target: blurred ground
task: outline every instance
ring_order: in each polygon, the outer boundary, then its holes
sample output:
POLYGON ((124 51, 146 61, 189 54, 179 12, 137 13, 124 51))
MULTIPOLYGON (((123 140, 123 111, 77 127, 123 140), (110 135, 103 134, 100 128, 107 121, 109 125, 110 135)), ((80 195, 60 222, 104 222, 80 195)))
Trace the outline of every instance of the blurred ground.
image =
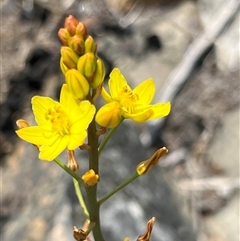
MULTIPOLYGON (((67 14, 72 14, 85 21, 98 43, 99 54, 104 60, 108 71, 117 66, 134 87, 149 76, 155 80, 157 89, 155 101, 168 100, 172 101, 172 110, 170 116, 162 122, 155 122, 143 125, 138 125, 127 121, 116 134, 103 155, 101 174, 100 196, 109 191, 131 174, 137 164, 152 153, 156 148, 165 145, 170 150, 169 154, 150 175, 136 181, 114 197, 102 210, 103 226, 104 232, 108 240, 122 240, 127 235, 133 240, 144 230, 146 221, 153 216, 157 217, 152 239, 154 241, 239 241, 239 235, 239 59, 239 2, 225 0, 171 1, 168 5, 166 1, 135 1, 40 1, 15 1, 5 0, 2 5, 1 46, 2 59, 1 88, 1 180, 2 184, 1 209, 1 226, 2 240, 37 241, 43 240, 52 241, 72 240, 71 230, 73 225, 80 226, 83 221, 72 187, 71 179, 54 164, 37 161, 34 148, 16 139, 14 132, 16 119, 21 118, 32 120, 30 108, 30 100, 34 93, 48 95, 56 98, 60 87, 64 80, 58 68, 59 54, 59 45, 56 35, 58 28, 62 26, 64 18, 67 14)), ((87 168, 84 155, 79 153, 82 171, 87 168)))

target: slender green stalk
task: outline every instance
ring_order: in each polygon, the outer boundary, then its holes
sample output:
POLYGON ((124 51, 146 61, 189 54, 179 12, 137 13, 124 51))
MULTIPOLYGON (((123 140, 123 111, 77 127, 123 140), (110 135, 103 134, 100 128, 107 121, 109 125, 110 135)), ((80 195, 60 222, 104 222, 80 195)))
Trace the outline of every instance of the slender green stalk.
POLYGON ((98 153, 100 157, 100 154, 111 137, 120 125, 124 119, 125 118, 122 118, 119 124, 114 128, 112 128, 104 138, 100 145, 98 149, 98 153))
POLYGON ((82 194, 79 184, 79 183, 74 177, 73 179, 74 185, 76 194, 78 198, 80 206, 82 207, 83 211, 84 214, 87 220, 89 220, 89 214, 84 200, 82 194))
POLYGON ((55 158, 54 161, 62 168, 70 175, 80 183, 84 184, 81 178, 82 177, 80 177, 65 165, 59 158, 55 158))
POLYGON ((98 202, 99 206, 101 205, 108 199, 117 192, 126 186, 140 176, 139 175, 136 171, 131 177, 115 188, 110 192, 99 200, 98 202))
MULTIPOLYGON (((87 197, 88 201, 88 209, 91 223, 95 223, 95 226, 93 227, 92 231, 95 241, 105 241, 102 234, 100 224, 99 205, 97 201, 97 184, 96 184, 92 186, 85 186, 86 188, 87 197)), ((90 147, 88 151, 89 157, 89 169, 93 169, 96 174, 100 173, 99 172, 98 157, 98 137, 96 134, 96 127, 95 120, 93 120, 90 124, 88 130, 88 143, 90 147)))

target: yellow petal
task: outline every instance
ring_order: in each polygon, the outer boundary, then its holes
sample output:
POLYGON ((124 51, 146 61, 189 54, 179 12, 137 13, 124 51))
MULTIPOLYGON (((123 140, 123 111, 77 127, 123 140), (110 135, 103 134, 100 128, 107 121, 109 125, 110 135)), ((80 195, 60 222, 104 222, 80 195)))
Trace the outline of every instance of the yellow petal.
POLYGON ((151 109, 154 113, 152 117, 149 119, 155 119, 167 116, 170 112, 171 108, 171 106, 170 102, 166 102, 168 103, 159 103, 151 106, 151 109))
POLYGON ((152 117, 154 113, 153 114, 153 110, 148 108, 147 110, 137 113, 136 112, 134 113, 130 113, 124 112, 123 115, 125 118, 128 118, 140 123, 144 122, 148 120, 152 117))
POLYGON ((93 105, 88 101, 82 101, 77 108, 73 111, 71 113, 69 116, 71 123, 71 128, 70 132, 74 133, 77 131, 74 129, 79 128, 79 131, 85 130, 87 129, 89 124, 92 120, 94 116, 96 110, 94 105, 93 105), (78 127, 74 126, 77 125, 78 127))
POLYGON ((101 94, 104 100, 108 103, 112 101, 113 101, 113 100, 104 87, 103 86, 101 94))
POLYGON ((67 149, 72 150, 74 150, 80 146, 84 144, 85 139, 87 136, 87 132, 85 131, 81 131, 81 132, 76 133, 78 134, 71 134, 70 137, 69 142, 67 146, 67 149))
POLYGON ((113 128, 117 126, 120 122, 121 120, 121 116, 122 112, 120 106, 120 105, 116 100, 105 105, 100 108, 96 115, 96 121, 99 125, 104 127, 113 128))
POLYGON ((41 128, 37 126, 30 126, 32 127, 27 127, 16 131, 16 134, 23 140, 35 145, 42 145, 47 142, 46 141, 47 139, 43 136, 41 128))
POLYGON ((127 81, 126 80, 122 74, 119 69, 115 68, 111 71, 109 82, 109 87, 110 93, 113 99, 117 98, 120 92, 122 91, 123 87, 127 85, 127 81))
POLYGON ((47 111, 49 108, 53 108, 55 106, 60 104, 48 97, 46 97, 34 96, 32 99, 32 107, 35 117, 37 124, 46 130, 51 130, 52 127, 49 121, 47 120, 45 115, 47 111))
POLYGON ((69 115, 69 114, 75 105, 76 107, 77 105, 77 103, 71 95, 68 88, 67 84, 63 84, 61 89, 60 96, 60 103, 61 105, 64 109, 67 115, 69 115))
POLYGON ((84 118, 83 117, 81 122, 81 120, 76 122, 72 125, 71 126, 70 133, 73 134, 77 134, 81 132, 86 130, 89 125, 89 123, 92 121, 87 120, 84 118))
POLYGON ((83 101, 79 103, 73 97, 70 93, 67 85, 65 83, 62 88, 60 98, 60 102, 69 118, 71 122, 71 124, 73 124, 77 121, 78 121, 83 117, 85 116, 88 111, 89 116, 92 112, 93 111, 89 111, 91 105, 89 101, 83 101))
POLYGON ((149 105, 151 102, 154 96, 155 92, 155 88, 154 81, 152 79, 148 79, 146 80, 140 84, 133 90, 133 94, 137 94, 139 98, 139 102, 145 105, 149 105))
POLYGON ((54 145, 48 146, 49 145, 44 145, 40 147, 39 159, 44 160, 51 161, 57 157, 62 153, 65 148, 66 150, 67 145, 69 141, 69 136, 65 135, 64 137, 60 137, 52 144, 54 145))

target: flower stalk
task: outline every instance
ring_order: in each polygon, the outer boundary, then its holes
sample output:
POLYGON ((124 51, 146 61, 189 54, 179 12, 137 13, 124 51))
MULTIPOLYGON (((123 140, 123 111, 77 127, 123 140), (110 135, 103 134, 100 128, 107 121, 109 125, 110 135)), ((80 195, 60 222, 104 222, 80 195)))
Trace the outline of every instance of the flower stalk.
MULTIPOLYGON (((91 186, 85 185, 88 203, 88 208, 90 219, 90 223, 95 223, 95 225, 92 230, 93 235, 95 240, 100 241, 104 241, 104 239, 101 231, 100 222, 100 218, 99 207, 100 207, 97 201, 97 182, 95 185, 91 186)), ((94 119, 90 124, 88 130, 88 144, 90 147, 89 151, 88 149, 89 159, 89 170, 91 169, 97 174, 99 173, 98 156, 98 137, 96 134, 96 125, 94 119)))
POLYGON ((106 200, 107 200, 116 193, 120 190, 124 188, 126 186, 132 182, 137 178, 139 177, 139 175, 136 171, 133 175, 121 184, 115 188, 106 195, 99 200, 98 203, 100 207, 106 200))
POLYGON ((55 158, 54 161, 55 162, 63 169, 71 176, 81 184, 82 184, 84 183, 82 179, 73 171, 64 164, 59 158, 55 158))
POLYGON ((101 153, 107 143, 112 136, 123 121, 125 119, 123 118, 122 118, 120 123, 115 127, 110 130, 105 137, 101 143, 98 149, 98 155, 100 156, 101 153))
POLYGON ((84 214, 87 220, 89 220, 89 213, 84 200, 83 197, 79 184, 79 182, 74 178, 73 177, 74 188, 75 186, 75 191, 79 201, 79 203, 82 208, 84 214))

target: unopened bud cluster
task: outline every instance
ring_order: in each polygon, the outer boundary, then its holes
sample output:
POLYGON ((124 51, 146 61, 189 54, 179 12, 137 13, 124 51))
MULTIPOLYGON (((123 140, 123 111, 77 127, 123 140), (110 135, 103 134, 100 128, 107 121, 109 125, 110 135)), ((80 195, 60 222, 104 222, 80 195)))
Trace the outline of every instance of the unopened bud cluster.
POLYGON ((61 55, 60 63, 60 67, 66 79, 66 82, 70 90, 77 100, 81 100, 85 99, 89 92, 91 88, 96 89, 101 88, 105 75, 105 70, 104 65, 102 61, 96 54, 97 46, 92 36, 88 35, 86 27, 83 23, 78 21, 74 16, 70 15, 65 19, 64 28, 61 28, 58 33, 58 36, 63 46, 62 46, 60 51, 61 55))

